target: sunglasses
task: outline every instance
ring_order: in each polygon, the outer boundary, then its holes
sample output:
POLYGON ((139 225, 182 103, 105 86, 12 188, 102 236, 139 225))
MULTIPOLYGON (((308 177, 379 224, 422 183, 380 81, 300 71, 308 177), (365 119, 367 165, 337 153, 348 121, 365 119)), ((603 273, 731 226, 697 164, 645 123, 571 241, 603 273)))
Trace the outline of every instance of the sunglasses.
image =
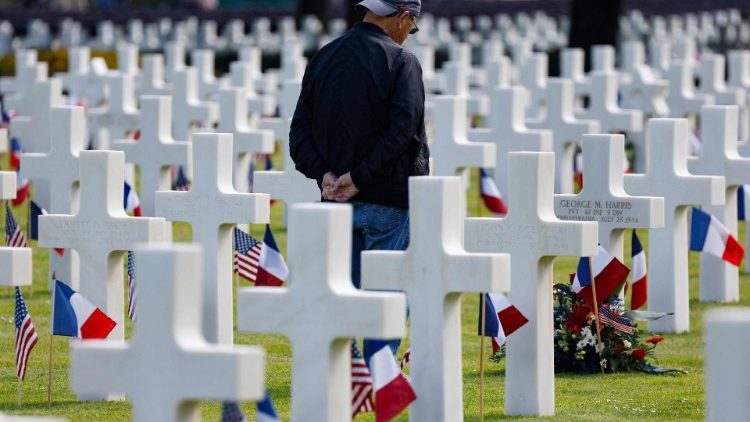
POLYGON ((409 34, 416 34, 419 30, 414 15, 410 14, 409 13, 409 17, 413 25, 413 27, 410 31, 409 34))

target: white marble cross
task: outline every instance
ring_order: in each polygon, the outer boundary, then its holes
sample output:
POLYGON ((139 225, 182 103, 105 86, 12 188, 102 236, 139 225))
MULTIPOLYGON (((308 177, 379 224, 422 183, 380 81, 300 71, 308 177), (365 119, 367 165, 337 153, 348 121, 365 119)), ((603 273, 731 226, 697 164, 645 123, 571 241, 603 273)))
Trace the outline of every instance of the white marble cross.
POLYGON ((494 168, 496 160, 495 143, 472 143, 467 140, 467 102, 466 97, 448 96, 437 96, 434 101, 433 109, 435 130, 434 140, 430 145, 430 150, 433 161, 433 175, 438 176, 453 176, 459 174, 464 175, 469 168, 481 167, 486 168, 494 168))
POLYGON ((619 134, 582 135, 582 151, 583 189, 577 195, 555 195, 555 213, 559 219, 574 221, 596 221, 599 226, 599 244, 623 262, 624 233, 626 228, 661 228, 664 224, 664 199, 660 197, 638 196, 630 196, 625 192, 623 184, 624 175, 620 167, 624 157, 624 136, 619 134))
POLYGON ((624 60, 620 83, 621 103, 622 108, 640 110, 645 114, 657 117, 667 117, 669 113, 669 108, 666 101, 666 97, 669 86, 667 81, 658 77, 649 66, 645 65, 644 52, 644 47, 642 43, 636 41, 625 44, 624 60))
POLYGON ((191 66, 195 68, 197 72, 197 86, 198 98, 201 100, 206 100, 213 97, 220 88, 220 81, 216 79, 214 71, 215 67, 215 58, 213 50, 202 49, 191 51, 191 66))
POLYGON ((619 132, 624 132, 629 134, 635 132, 641 132, 643 129, 643 115, 641 111, 637 110, 624 110, 619 107, 617 102, 618 88, 618 75, 613 71, 595 71, 590 73, 591 90, 589 107, 581 112, 579 116, 586 119, 598 120, 600 125, 599 130, 604 133, 619 132))
POLYGON ((351 235, 352 209, 349 205, 333 204, 299 204, 291 207, 289 222, 288 260, 290 271, 287 287, 258 287, 241 289, 238 294, 238 329, 242 332, 278 333, 287 336, 292 344, 292 420, 327 421, 351 421, 351 342, 353 337, 395 339, 405 335, 406 302, 403 294, 392 292, 368 292, 354 288, 351 279, 351 235))
POLYGON ((125 42, 119 42, 116 48, 117 54, 117 69, 119 73, 132 75, 137 80, 140 73, 140 70, 138 66, 138 47, 133 44, 125 42))
MULTIPOLYGON (((0 247, 0 266, 3 270, 0 273, 0 286, 26 286, 32 284, 32 249, 19 247, 0 247)), ((16 173, 10 172, 0 171, 0 201, 16 198, 16 173)))
POLYGON ((185 60, 185 51, 186 47, 183 41, 175 39, 175 41, 167 42, 164 48, 164 51, 166 63, 166 70, 165 77, 167 82, 174 82, 174 75, 175 73, 186 69, 185 60))
POLYGON ((615 71, 615 48, 610 45, 596 45, 591 47, 591 67, 592 71, 604 71, 611 72, 615 71))
POLYGON ((746 419, 750 411, 750 403, 747 399, 750 394, 750 372, 745 351, 750 347, 750 308, 720 308, 708 310, 705 320, 705 364, 706 420, 710 422, 737 421, 746 419))
POLYGON ((562 78, 573 80, 574 85, 576 112, 582 105, 581 97, 589 96, 591 92, 590 80, 584 71, 584 60, 585 56, 583 50, 578 48, 567 48, 562 51, 560 58, 561 62, 560 72, 562 78))
MULTIPOLYGON (((260 130, 251 128, 248 117, 247 102, 244 92, 238 88, 222 88, 218 93, 220 117, 216 131, 222 133, 232 133, 234 141, 234 177, 233 181, 235 188, 238 192, 249 192, 249 184, 248 175, 253 154, 272 154, 275 149, 274 131, 268 130, 260 130)), ((255 115, 253 120, 257 126, 258 119, 255 115)))
POLYGON ((230 66, 229 82, 230 86, 242 89, 247 103, 247 109, 249 112, 267 115, 272 115, 276 109, 276 100, 275 96, 266 94, 260 95, 256 92, 255 82, 257 81, 253 63, 233 62, 230 66))
POLYGON ((528 110, 526 118, 534 120, 543 116, 546 108, 547 77, 548 69, 548 57, 546 53, 535 53, 521 64, 520 71, 520 84, 526 89, 529 96, 527 103, 528 110))
POLYGON ((103 107, 87 109, 87 120, 89 124, 89 133, 96 142, 97 149, 109 149, 110 141, 129 138, 140 126, 140 113, 136 104, 134 87, 133 74, 112 73, 102 77, 109 88, 109 95, 107 105, 103 107))
POLYGON ((151 246, 140 245, 136 250, 138 261, 136 276, 139 281, 138 317, 133 338, 129 342, 110 340, 91 340, 74 344, 71 351, 71 389, 79 395, 125 394, 133 404, 133 420, 139 422, 161 421, 165 422, 200 421, 199 400, 260 400, 264 394, 264 352, 258 347, 208 344, 201 332, 201 250, 196 246, 163 244, 151 246))
POLYGON ((446 62, 443 67, 443 79, 444 85, 443 90, 443 94, 462 97, 466 97, 468 115, 475 116, 473 115, 486 116, 489 111, 489 103, 485 95, 473 95, 469 96, 469 74, 471 67, 458 62, 446 62))
POLYGON ((270 199, 268 195, 236 192, 232 185, 232 135, 224 133, 196 133, 193 138, 193 166, 195 177, 189 191, 160 191, 156 193, 155 214, 171 221, 184 221, 191 224, 194 242, 202 244, 204 253, 203 294, 204 301, 203 310, 204 315, 203 330, 205 338, 212 343, 229 344, 233 343, 232 256, 232 224, 241 223, 264 224, 270 221, 270 199))
MULTIPOLYGON (((48 152, 38 153, 21 153, 21 175, 35 181, 43 181, 49 192, 49 196, 42 207, 52 214, 71 214, 78 208, 79 186, 79 156, 84 147, 86 136, 84 111, 82 107, 64 106, 56 106, 51 108, 50 117, 50 126, 54 128, 55 132, 48 152)), ((76 256, 76 251, 66 250, 61 257, 58 253, 50 253, 49 272, 50 287, 53 287, 51 274, 56 273, 59 279, 75 284, 79 277, 79 261, 76 256)))
POLYGON ((665 197, 665 223, 663 228, 649 230, 649 279, 654 280, 648 284, 649 311, 675 313, 649 323, 649 329, 660 332, 683 332, 689 330, 688 241, 688 213, 690 205, 718 205, 724 202, 725 185, 723 177, 690 175, 687 166, 688 140, 688 121, 684 119, 650 119, 647 125, 646 144, 648 157, 646 174, 625 174, 625 191, 632 195, 665 197))
MULTIPOLYGON (((36 82, 33 87, 34 109, 30 116, 18 116, 11 121, 11 135, 21 140, 22 148, 25 152, 45 152, 50 151, 52 135, 54 127, 51 122, 52 107, 64 105, 61 81, 55 77, 47 80, 36 82)), ((35 183, 34 190, 34 196, 37 203, 46 208, 49 206, 49 187, 47 181, 40 181, 43 183, 35 183)), ((24 170, 22 165, 21 170, 21 176, 25 178, 24 170)))
POLYGON ((301 173, 295 169, 295 165, 291 158, 288 146, 289 142, 289 133, 291 121, 301 89, 301 82, 286 81, 282 87, 280 94, 280 117, 274 119, 266 118, 260 120, 259 129, 270 129, 274 131, 276 139, 281 142, 284 157, 283 170, 279 171, 255 171, 254 176, 254 192, 270 193, 271 198, 283 201, 288 206, 293 204, 319 201, 321 196, 316 181, 308 179, 301 173))
POLYGON ((686 62, 673 61, 665 75, 669 82, 669 89, 667 97, 667 101, 670 113, 670 117, 682 118, 687 116, 699 114, 702 106, 714 104, 714 98, 710 95, 696 93, 693 78, 693 65, 686 62))
POLYGON ((106 86, 101 79, 107 71, 99 66, 92 66, 92 60, 90 56, 90 49, 87 47, 74 47, 69 50, 68 55, 68 72, 58 75, 62 78, 64 88, 66 88, 70 96, 80 99, 87 99, 90 106, 95 106, 106 97, 106 86))
POLYGON ((574 115, 574 88, 572 80, 557 78, 551 78, 547 83, 543 101, 547 110, 542 119, 535 121, 527 121, 527 126, 534 129, 549 129, 553 136, 553 150, 555 154, 555 164, 557 171, 555 178, 555 192, 569 194, 573 193, 573 186, 574 170, 572 165, 576 148, 582 135, 599 131, 599 122, 595 120, 587 120, 577 119, 574 115))
POLYGON ((461 294, 465 292, 506 292, 510 286, 510 260, 508 255, 492 254, 469 254, 464 251, 462 238, 465 209, 464 193, 459 179, 451 177, 411 177, 409 181, 411 240, 407 251, 369 251, 362 254, 362 288, 370 290, 405 291, 409 300, 411 327, 411 360, 410 381, 419 399, 411 405, 410 421, 459 421, 463 419, 463 408, 461 344, 461 294))
POLYGON ((143 68, 140 75, 136 89, 136 93, 139 98, 144 95, 171 95, 171 87, 165 82, 164 63, 164 57, 160 54, 147 54, 142 57, 142 64, 143 68))
POLYGON ((516 86, 509 88, 496 88, 492 95, 492 102, 491 113, 489 117, 489 129, 473 129, 468 132, 468 139, 473 142, 491 142, 496 144, 496 169, 494 178, 499 191, 503 198, 508 198, 509 185, 507 172, 508 164, 508 153, 514 151, 552 151, 552 132, 547 130, 530 130, 525 127, 524 120, 524 109, 525 93, 523 88, 516 86))
POLYGON ((73 249, 77 251, 81 261, 87 264, 80 267, 80 279, 77 286, 75 280, 68 280, 74 288, 118 323, 108 338, 121 340, 124 336, 124 311, 123 270, 122 259, 126 251, 131 250, 136 243, 142 242, 165 241, 166 224, 162 218, 128 216, 123 208, 124 170, 124 153, 112 151, 81 151, 79 156, 80 182, 80 209, 74 215, 47 214, 39 218, 39 247, 73 249))
POLYGON ((698 62, 696 72, 700 82, 696 91, 699 93, 713 96, 716 105, 736 105, 742 108, 747 107, 747 97, 746 90, 742 88, 728 86, 725 81, 726 61, 723 55, 719 54, 704 54, 698 62))
POLYGON ((112 150, 124 151, 126 162, 134 164, 139 168, 140 176, 139 194, 143 216, 155 216, 155 192, 161 190, 169 190, 171 186, 170 166, 187 166, 190 153, 190 143, 185 141, 175 141, 171 135, 172 111, 172 101, 170 96, 143 96, 141 100, 142 115, 140 140, 120 140, 112 142, 112 150))
POLYGON ((173 126, 172 128, 175 139, 185 140, 189 139, 192 129, 197 125, 206 128, 210 128, 218 119, 218 105, 213 102, 204 102, 198 99, 197 92, 197 74, 195 68, 190 67, 174 71, 172 75, 173 79, 172 84, 173 126))
POLYGON ((13 109, 21 115, 29 115, 33 113, 34 107, 34 98, 32 94, 35 82, 47 80, 48 67, 46 62, 37 62, 37 50, 18 50, 15 54, 15 77, 11 78, 0 78, 0 92, 4 92, 4 106, 10 109, 13 109))
POLYGON ((506 253, 511 255, 511 285, 510 300, 530 322, 507 339, 507 348, 505 400, 505 415, 554 416, 554 361, 552 299, 552 269, 555 256, 593 256, 597 249, 597 224, 593 222, 560 221, 554 214, 554 157, 553 153, 511 152, 506 171, 512 181, 508 196, 509 212, 505 218, 468 218, 465 224, 465 247, 468 252, 506 253))
MULTIPOLYGON (((738 228, 737 213, 738 187, 750 183, 750 158, 741 157, 738 153, 738 108, 734 106, 707 106, 702 109, 701 117, 702 139, 703 148, 699 156, 688 158, 688 168, 692 174, 724 176, 726 181, 725 205, 704 205, 703 210, 715 217, 724 224, 736 238, 738 228)), ((715 256, 703 253, 700 257, 700 301, 735 302, 739 300, 739 272, 737 268, 715 256)))

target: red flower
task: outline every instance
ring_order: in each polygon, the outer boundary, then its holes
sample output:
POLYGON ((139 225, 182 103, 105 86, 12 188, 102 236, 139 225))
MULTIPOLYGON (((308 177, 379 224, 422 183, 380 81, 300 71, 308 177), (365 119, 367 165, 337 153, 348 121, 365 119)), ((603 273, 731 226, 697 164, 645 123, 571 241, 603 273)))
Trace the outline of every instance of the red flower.
POLYGON ((579 334, 584 326, 588 325, 589 316, 591 315, 591 309, 586 305, 574 305, 572 312, 565 322, 571 332, 575 334, 579 334))
POLYGON ((613 351, 615 354, 619 354, 626 350, 625 346, 621 344, 614 347, 613 351))
POLYGON ((648 343, 656 345, 664 340, 664 337, 652 337, 645 341, 648 343))
POLYGON ((645 359, 646 353, 645 349, 641 348, 640 348, 633 350, 631 354, 632 357, 637 360, 641 360, 641 361, 645 359))

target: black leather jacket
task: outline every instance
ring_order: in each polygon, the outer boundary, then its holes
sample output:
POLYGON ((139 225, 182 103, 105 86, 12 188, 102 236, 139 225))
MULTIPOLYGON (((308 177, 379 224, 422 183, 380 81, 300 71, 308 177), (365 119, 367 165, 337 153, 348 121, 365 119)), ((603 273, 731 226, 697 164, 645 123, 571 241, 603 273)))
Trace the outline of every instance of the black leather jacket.
POLYGON ((388 37, 377 25, 361 22, 340 37, 324 47, 313 57, 305 72, 301 93, 291 125, 289 150, 297 169, 309 178, 317 180, 320 187, 324 174, 329 171, 339 176, 351 171, 353 183, 361 190, 352 200, 408 209, 408 180, 410 176, 427 175, 429 171, 429 153, 424 125, 424 104, 425 98, 421 67, 417 59, 388 37))

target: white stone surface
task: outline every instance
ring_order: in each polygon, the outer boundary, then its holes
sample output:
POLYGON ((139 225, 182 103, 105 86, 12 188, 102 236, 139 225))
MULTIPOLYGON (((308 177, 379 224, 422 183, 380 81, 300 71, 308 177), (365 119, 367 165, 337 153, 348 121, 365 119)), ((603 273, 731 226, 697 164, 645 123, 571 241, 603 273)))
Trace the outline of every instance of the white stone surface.
POLYGON ((434 99, 434 115, 435 135, 430 146, 430 151, 433 162, 432 168, 435 176, 452 176, 465 173, 466 169, 479 167, 490 168, 495 167, 496 158, 495 145, 491 143, 472 143, 467 140, 467 104, 466 97, 452 96, 440 96, 434 99))
POLYGON ((689 330, 688 241, 688 213, 690 205, 721 205, 724 201, 725 186, 723 177, 690 175, 687 166, 688 138, 688 122, 684 119, 650 119, 647 125, 646 142, 648 156, 646 173, 625 175, 625 191, 632 195, 649 195, 665 197, 665 223, 663 228, 649 230, 649 279, 653 281, 648 284, 648 311, 675 312, 669 315, 649 323, 649 330, 660 332, 683 332, 689 330))
POLYGON ((555 213, 559 219, 575 221, 594 221, 598 223, 599 231, 599 244, 624 263, 624 236, 626 228, 661 228, 664 224, 664 199, 660 197, 629 196, 625 191, 623 184, 624 175, 621 169, 624 156, 624 136, 617 134, 582 135, 582 155, 583 189, 577 195, 555 195, 555 213))
POLYGON ((547 416, 555 415, 552 296, 552 269, 555 256, 593 256, 597 249, 597 224, 592 222, 559 221, 554 212, 554 157, 552 153, 514 152, 509 154, 507 172, 512 181, 508 197, 509 212, 505 218, 468 218, 465 224, 465 247, 468 252, 506 253, 511 255, 511 290, 509 299, 529 321, 507 340, 505 415, 524 415, 547 416))
POLYGON ((515 87, 507 88, 496 88, 493 93, 491 111, 489 118, 489 128, 469 130, 468 139, 473 142, 491 142, 496 144, 496 170, 494 174, 494 178, 499 191, 503 198, 508 198, 509 187, 507 170, 509 152, 518 151, 552 151, 552 133, 547 130, 528 130, 524 122, 524 108, 525 94, 522 87, 515 87))
POLYGON ((411 358, 410 381, 419 399, 411 405, 410 421, 463 421, 463 408, 461 344, 461 292, 493 292, 508 291, 510 283, 510 260, 508 255, 492 254, 469 254, 464 251, 462 238, 465 209, 464 193, 459 177, 412 177, 409 181, 410 203, 410 243, 407 251, 367 251, 362 254, 362 288, 370 290, 386 290, 405 291, 409 299, 411 327, 411 358))
POLYGON ((270 222, 270 199, 268 195, 236 192, 232 184, 232 135, 220 133, 195 133, 193 141, 193 165, 195 177, 189 191, 160 191, 156 193, 155 206, 156 215, 171 221, 186 221, 192 226, 192 240, 202 245, 204 254, 203 293, 203 332, 206 339, 211 343, 228 344, 233 343, 232 243, 233 239, 232 232, 233 224, 240 223, 264 224, 270 222))
POLYGON ((39 247, 73 249, 77 251, 81 261, 87 264, 80 267, 80 280, 68 280, 72 288, 78 291, 92 303, 116 321, 117 325, 107 338, 116 339, 124 338, 124 312, 123 269, 122 260, 127 250, 132 250, 135 244, 142 242, 164 241, 166 226, 164 219, 149 217, 129 217, 123 208, 124 170, 124 153, 112 151, 81 151, 79 156, 80 182, 80 210, 72 215, 50 214, 39 217, 39 247))
POLYGON ((144 95, 168 95, 172 92, 170 86, 166 83, 164 67, 164 57, 160 54, 147 54, 142 57, 142 64, 143 68, 136 88, 136 94, 139 98, 144 95))
MULTIPOLYGON (((275 149, 274 131, 268 130, 261 130, 251 127, 248 117, 247 99, 241 88, 222 88, 218 93, 220 117, 216 131, 222 133, 229 133, 233 134, 234 164, 234 185, 236 190, 240 192, 249 192, 249 184, 248 177, 251 161, 255 154, 272 154, 275 149)), ((258 117, 256 114, 252 120, 254 125, 258 125, 258 117)))
POLYGON ((723 308, 709 310, 705 318, 705 360, 706 420, 711 422, 734 421, 745 420, 750 413, 750 403, 747 399, 750 394, 750 371, 744 351, 750 349, 750 308, 723 308))
POLYGON ((559 78, 552 78, 547 82, 543 101, 546 109, 543 118, 535 121, 527 121, 527 126, 534 129, 546 129, 551 131, 553 138, 553 150, 555 154, 555 166, 557 170, 555 177, 555 192, 559 193, 572 194, 574 190, 573 183, 574 172, 573 163, 576 148, 582 135, 589 133, 595 133, 599 131, 599 122, 595 120, 587 120, 577 119, 574 115, 574 87, 572 81, 559 78))
POLYGON ((161 190, 167 190, 171 188, 170 166, 187 166, 191 143, 184 141, 175 141, 171 135, 172 115, 172 101, 170 96, 143 96, 141 100, 142 115, 141 124, 141 133, 139 141, 129 140, 120 140, 112 142, 112 150, 124 151, 126 162, 134 164, 140 169, 139 197, 141 202, 142 216, 155 216, 155 192, 161 190))
MULTIPOLYGON (((49 117, 50 125, 54 130, 48 152, 28 153, 21 154, 21 175, 32 180, 43 181, 50 190, 47 205, 39 204, 51 214, 71 214, 78 210, 80 173, 79 168, 79 156, 84 147, 86 136, 84 111, 82 107, 68 106, 56 106, 51 108, 49 117)), ((54 288, 52 278, 53 272, 60 279, 75 285, 80 276, 79 260, 76 251, 66 250, 61 257, 57 252, 50 253, 49 270, 50 289, 54 288)))
POLYGON ((292 344, 292 420, 327 421, 351 421, 351 337, 388 339, 399 338, 405 335, 406 302, 403 294, 390 292, 368 292, 355 289, 351 281, 351 232, 352 211, 350 206, 338 204, 299 204, 291 207, 289 223, 288 260, 290 271, 287 287, 258 287, 241 289, 238 295, 238 329, 243 332, 277 333, 287 336, 292 344), (315 259, 310 259, 310 252, 315 250, 315 259))
MULTIPOLYGON (((736 238, 738 238, 737 193, 740 186, 750 183, 750 158, 741 157, 738 153, 738 125, 739 109, 735 106, 708 106, 703 108, 701 115, 702 135, 703 148, 699 156, 688 158, 688 168, 692 174, 724 176, 726 181, 725 205, 704 205, 703 210, 720 220, 736 238)), ((700 255, 700 300, 706 302, 735 302, 739 300, 739 273, 738 268, 712 255, 704 253, 700 255)))
POLYGON ((201 332, 201 250, 196 246, 175 246, 163 245, 139 246, 136 250, 138 261, 136 277, 139 281, 139 313, 133 338, 130 342, 91 340, 74 344, 71 353, 71 389, 80 395, 125 394, 133 404, 133 420, 139 422, 162 421, 200 421, 199 400, 260 400, 264 394, 264 353, 259 347, 208 344, 201 332))

